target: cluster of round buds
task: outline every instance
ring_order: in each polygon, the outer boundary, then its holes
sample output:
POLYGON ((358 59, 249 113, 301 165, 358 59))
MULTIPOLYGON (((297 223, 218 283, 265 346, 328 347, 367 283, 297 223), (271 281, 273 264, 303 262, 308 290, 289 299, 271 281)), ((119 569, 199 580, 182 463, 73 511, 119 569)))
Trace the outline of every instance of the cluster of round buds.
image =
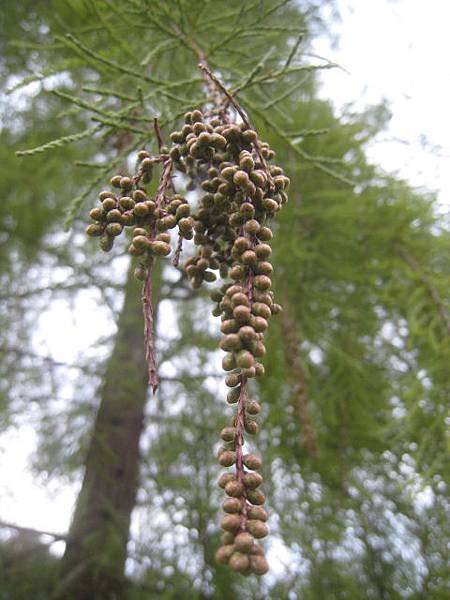
POLYGON ((146 278, 148 267, 152 264, 155 257, 168 255, 171 251, 169 230, 178 227, 178 234, 185 239, 192 239, 194 222, 190 214, 190 206, 183 197, 173 192, 170 175, 172 168, 172 161, 166 153, 153 159, 147 151, 143 150, 138 153, 137 174, 133 177, 115 175, 110 182, 115 191, 103 191, 98 195, 102 206, 91 209, 90 216, 96 222, 87 227, 86 231, 89 236, 99 236, 101 248, 106 251, 111 250, 115 238, 127 227, 134 227, 132 241, 128 249, 131 255, 139 258, 139 263, 135 270, 135 276, 142 281, 146 278), (155 196, 151 197, 147 194, 146 185, 151 182, 154 165, 163 163, 163 171, 160 188, 155 196), (168 175, 163 180, 165 169, 168 175))
POLYGON ((257 133, 245 123, 232 123, 218 116, 207 117, 197 110, 186 114, 183 129, 173 133, 171 138, 174 143, 170 151, 175 167, 188 175, 190 189, 199 189, 201 194, 194 218, 194 241, 198 251, 186 264, 186 272, 194 287, 216 279, 216 270, 221 278, 230 280, 211 294, 215 304, 213 314, 222 318, 220 348, 225 352, 223 367, 228 373, 225 383, 230 387, 227 402, 238 406, 231 425, 223 429, 221 436, 224 443, 219 452, 219 463, 226 467, 234 467, 234 472, 224 473, 218 482, 228 496, 224 503, 225 515, 221 524, 224 531, 223 544, 217 553, 217 560, 244 574, 263 574, 269 569, 262 546, 255 541, 267 536, 267 514, 263 506, 266 497, 260 488, 263 479, 259 471, 262 462, 256 455, 243 455, 244 434, 257 434, 259 426, 255 418, 261 408, 256 401, 247 399, 247 380, 265 374, 261 361, 265 354, 264 336, 270 317, 282 309, 275 301, 271 287, 272 266, 270 241, 273 237, 269 222, 287 200, 286 190, 289 181, 280 167, 267 165, 275 155, 268 145, 259 141, 257 133))
POLYGON ((113 186, 120 189, 120 194, 100 192, 101 207, 90 211, 95 223, 87 228, 88 235, 101 236, 101 247, 108 251, 125 226, 135 227, 129 253, 141 260, 135 272, 138 279, 145 279, 155 256, 166 256, 171 252, 169 230, 178 227, 179 239, 193 239, 197 252, 185 263, 185 271, 194 288, 217 279, 217 275, 227 282, 210 294, 215 304, 213 315, 222 317, 220 347, 225 353, 223 364, 229 389, 227 402, 237 408, 231 424, 222 430, 223 445, 219 452, 219 464, 235 469, 220 476, 219 484, 225 491, 222 545, 217 554, 217 561, 241 573, 262 575, 269 570, 263 549, 257 541, 267 535, 267 513, 263 507, 265 496, 262 490, 261 459, 254 454, 243 454, 244 434, 256 434, 260 428, 255 418, 261 406, 247 396, 247 380, 264 375, 262 360, 266 352, 264 337, 270 317, 281 311, 271 290, 271 220, 288 200, 286 192, 289 181, 280 167, 268 164, 275 155, 268 144, 260 141, 257 134, 246 121, 239 123, 231 121, 227 108, 203 114, 199 109, 186 113, 183 128, 171 134, 172 147, 153 159, 146 150, 139 153, 137 174, 132 178, 117 176, 110 180, 113 186), (171 174, 177 170, 188 178, 187 189, 200 192, 193 215, 187 201, 174 191, 171 174), (155 197, 148 196, 145 185, 150 181, 155 163, 163 164, 159 185, 155 197))

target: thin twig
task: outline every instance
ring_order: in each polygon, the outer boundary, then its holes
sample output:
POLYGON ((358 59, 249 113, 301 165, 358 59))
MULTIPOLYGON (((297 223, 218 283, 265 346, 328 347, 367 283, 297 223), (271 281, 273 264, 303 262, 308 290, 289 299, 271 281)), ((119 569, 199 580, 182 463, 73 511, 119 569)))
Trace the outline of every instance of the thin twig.
POLYGON ((177 247, 173 258, 172 261, 173 266, 178 267, 181 253, 183 248, 183 238, 179 233, 178 238, 177 247))
POLYGON ((145 351, 145 355, 148 367, 148 378, 149 384, 152 389, 153 394, 155 394, 159 384, 156 362, 155 344, 154 337, 154 320, 153 313, 152 290, 152 269, 150 266, 148 269, 146 278, 144 282, 142 300, 143 305, 144 325, 145 351))
POLYGON ((154 129, 158 144, 159 152, 162 153, 162 149, 164 145, 161 131, 157 117, 155 117, 153 123, 154 121, 154 129))
MULTIPOLYGON (((245 112, 229 91, 225 88, 218 78, 214 75, 206 65, 200 62, 198 66, 226 97, 228 101, 235 109, 241 118, 244 124, 250 129, 252 126, 245 112)), ((271 174, 265 158, 263 157, 259 143, 256 140, 253 145, 262 166, 267 175, 269 186, 272 190, 275 188, 271 174)))

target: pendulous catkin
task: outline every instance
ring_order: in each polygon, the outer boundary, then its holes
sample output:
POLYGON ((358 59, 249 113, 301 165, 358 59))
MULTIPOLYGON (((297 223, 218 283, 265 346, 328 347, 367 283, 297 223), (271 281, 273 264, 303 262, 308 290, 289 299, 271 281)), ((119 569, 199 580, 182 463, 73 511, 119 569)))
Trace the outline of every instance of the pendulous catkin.
POLYGON ((210 295, 214 303, 213 315, 221 318, 221 349, 225 352, 222 365, 227 374, 225 381, 229 389, 226 402, 236 407, 232 421, 221 432, 222 444, 218 457, 220 465, 233 470, 220 475, 219 484, 225 491, 222 544, 216 554, 217 561, 240 573, 262 575, 269 569, 262 546, 257 542, 268 534, 267 513, 263 507, 265 496, 262 490, 261 458, 254 454, 243 454, 245 434, 254 435, 260 430, 256 418, 262 408, 257 401, 248 398, 248 380, 264 375, 263 358, 266 352, 264 337, 270 317, 282 311, 272 292, 271 220, 288 199, 286 192, 289 182, 280 166, 269 165, 274 153, 266 142, 261 142, 247 120, 237 123, 227 102, 225 98, 223 104, 207 112, 196 110, 186 113, 183 127, 170 135, 172 145, 169 149, 162 147, 158 155, 153 156, 145 150, 139 151, 136 174, 132 177, 117 175, 111 179, 112 190, 99 193, 100 205, 90 211, 94 223, 87 228, 88 235, 100 237, 101 249, 111 250, 115 239, 127 227, 134 228, 129 253, 138 259, 135 276, 143 282, 149 277, 154 260, 172 253, 170 229, 177 229, 178 241, 175 259, 177 265, 183 240, 193 240, 197 251, 183 266, 194 289, 219 278, 224 283, 210 295), (186 190, 198 190, 198 201, 192 207, 184 196, 175 191, 173 176, 181 172, 187 180, 186 190), (153 197, 146 191, 156 166, 161 169, 158 189, 153 197))

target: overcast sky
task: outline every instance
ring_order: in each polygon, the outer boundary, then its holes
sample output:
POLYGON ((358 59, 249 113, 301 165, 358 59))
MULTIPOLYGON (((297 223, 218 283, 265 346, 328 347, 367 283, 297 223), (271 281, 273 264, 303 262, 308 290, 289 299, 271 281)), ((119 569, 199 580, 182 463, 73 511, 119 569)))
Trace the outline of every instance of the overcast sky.
MULTIPOLYGON (((315 51, 342 65, 347 70, 324 71, 322 96, 333 99, 338 114, 345 103, 353 103, 360 109, 386 98, 389 102, 393 115, 390 127, 369 150, 372 160, 408 179, 412 184, 438 190, 442 213, 450 205, 450 131, 448 113, 450 105, 450 39, 447 32, 450 19, 450 2, 442 0, 348 0, 338 0, 342 20, 332 28, 340 37, 339 47, 332 48, 326 39, 316 41, 315 51)), ((0 438, 3 489, 0 493, 0 519, 40 529, 63 532, 68 528, 76 490, 52 484, 48 487, 32 479, 26 468, 35 443, 35 436, 31 427, 8 433, 0 438)), ((70 319, 67 306, 52 307, 51 322, 65 321, 65 337, 77 342, 71 345, 71 354, 92 341, 86 337, 92 329, 87 316, 92 313, 88 305, 91 300, 84 298, 77 322, 70 319)), ((59 329, 48 327, 46 344, 56 360, 63 361, 74 358, 66 356, 68 345, 60 343, 59 329)))

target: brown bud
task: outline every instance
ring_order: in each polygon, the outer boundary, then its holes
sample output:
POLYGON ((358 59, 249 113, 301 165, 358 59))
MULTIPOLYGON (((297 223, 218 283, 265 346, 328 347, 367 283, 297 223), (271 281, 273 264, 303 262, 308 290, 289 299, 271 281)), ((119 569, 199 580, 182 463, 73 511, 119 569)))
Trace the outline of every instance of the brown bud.
POLYGON ((225 334, 235 333, 239 331, 239 325, 236 320, 232 319, 228 319, 221 322, 221 332, 225 334))
POLYGON ((131 197, 125 196, 121 198, 120 197, 119 204, 120 208, 125 211, 127 210, 131 210, 135 207, 135 202, 131 197))
POLYGON ((137 202, 142 202, 148 200, 148 196, 146 194, 144 190, 138 189, 133 192, 133 197, 136 203, 137 202))
POLYGON ((246 431, 250 434, 253 435, 257 434, 260 428, 257 422, 252 420, 246 419, 244 426, 246 431))
POLYGON ((255 375, 256 377, 260 377, 264 376, 265 372, 265 370, 264 366, 260 363, 256 363, 255 366, 255 375))
POLYGON ((243 342, 248 343, 255 339, 256 335, 254 328, 248 325, 245 325, 240 328, 238 333, 240 338, 243 342))
POLYGON ((97 237, 102 235, 103 231, 103 226, 99 224, 90 224, 86 229, 86 234, 92 237, 97 237))
POLYGON ((260 316, 255 316, 251 321, 251 323, 254 329, 257 333, 261 333, 265 331, 268 327, 268 323, 266 319, 260 316))
POLYGON ((233 514, 238 513, 241 511, 241 501, 239 498, 235 497, 228 497, 223 503, 223 509, 225 512, 233 514))
POLYGON ((232 389, 228 392, 227 397, 227 402, 230 404, 234 404, 239 401, 240 391, 240 386, 236 388, 232 389))
POLYGON ((153 166, 153 162, 149 157, 145 157, 141 162, 140 167, 141 165, 142 170, 146 172, 146 173, 150 173, 152 170, 153 166))
POLYGON ((120 223, 114 222, 115 223, 110 223, 107 225, 105 230, 107 234, 115 237, 116 236, 120 235, 123 229, 123 227, 120 223))
POLYGON ((95 208, 94 208, 89 212, 89 216, 94 220, 99 222, 103 221, 105 216, 104 212, 101 208, 97 207, 95 208))
POLYGON ((158 256, 166 256, 171 253, 171 249, 170 245, 165 242, 161 241, 154 241, 151 246, 152 247, 152 251, 158 256))
POLYGON ((258 238, 262 241, 268 241, 272 239, 273 238, 273 234, 270 228, 264 226, 262 227, 261 227, 258 233, 258 238))
POLYGON ((269 569, 269 564, 264 556, 253 556, 253 554, 250 558, 250 567, 254 574, 259 575, 263 575, 267 573, 269 569))
POLYGON ((225 379, 225 384, 229 387, 233 388, 239 385, 240 381, 240 376, 237 374, 233 373, 228 375, 225 379))
POLYGON ((254 143, 257 139, 257 134, 253 129, 248 129, 241 133, 241 137, 242 139, 245 144, 249 144, 254 143))
POLYGON ((219 345, 221 349, 227 351, 231 351, 238 350, 241 346, 241 341, 239 335, 235 334, 236 333, 232 333, 225 336, 221 341, 219 345))
POLYGON ((245 473, 244 478, 244 484, 247 489, 255 489, 260 486, 263 482, 263 478, 259 473, 255 472, 248 472, 250 473, 245 473))
MULTIPOLYGON (((250 519, 246 523, 246 528, 255 538, 260 539, 267 536, 269 531, 267 526, 263 521, 250 519)), ((258 490, 250 492, 253 493, 257 493, 258 490)))
POLYGON ((137 203, 134 209, 134 213, 136 217, 145 217, 148 213, 149 215, 149 210, 145 202, 137 203))
POLYGON ((233 532, 228 531, 224 531, 220 536, 222 544, 225 545, 233 544, 234 543, 235 535, 233 532))
POLYGON ((250 533, 246 532, 241 532, 236 536, 234 541, 235 549, 240 552, 247 554, 252 550, 254 543, 254 538, 250 533))
POLYGON ((108 212, 106 217, 108 222, 121 222, 122 218, 122 214, 120 210, 116 209, 113 209, 108 212))
POLYGON ((279 210, 279 206, 277 202, 274 199, 270 198, 265 198, 262 203, 264 208, 267 212, 272 214, 273 213, 277 212, 279 210))
POLYGON ((162 241, 168 243, 170 242, 170 234, 163 232, 162 233, 158 233, 156 237, 156 241, 162 241))
POLYGON ((116 208, 117 204, 115 199, 110 197, 107 198, 102 201, 102 208, 107 212, 112 210, 116 208))
POLYGON ((135 227, 133 230, 133 237, 135 237, 138 235, 147 235, 147 231, 142 227, 135 227))
POLYGON ((272 308, 272 312, 274 315, 279 314, 283 310, 281 305, 276 303, 274 303, 272 308))
POLYGON ((235 280, 239 280, 243 279, 244 275, 244 270, 241 265, 234 265, 229 271, 229 277, 235 280))
POLYGON ((132 187, 132 182, 130 178, 128 177, 121 177, 120 182, 120 187, 125 190, 131 189, 132 187))
POLYGON ((245 154, 240 160, 240 168, 243 169, 248 172, 253 171, 251 170, 255 167, 253 159, 249 153, 245 154))
POLYGON ((203 121, 203 114, 200 110, 196 109, 197 110, 192 111, 191 116, 191 121, 194 125, 196 122, 200 122, 203 121))
POLYGON ((233 183, 238 186, 246 188, 250 182, 248 175, 245 171, 241 170, 239 170, 234 174, 233 179, 233 183))
MULTIPOLYGON (((230 371, 236 368, 236 361, 234 356, 232 353, 228 353, 223 357, 222 362, 222 366, 223 370, 228 371, 230 371)), ((221 311, 219 307, 218 314, 214 316, 219 316, 221 311)))
POLYGON ((110 198, 110 197, 114 199, 114 196, 112 192, 108 191, 101 191, 98 196, 99 200, 102 201, 106 199, 106 198, 110 198))
MULTIPOLYGON (((255 505, 260 505, 264 504, 266 499, 264 494, 261 490, 257 489, 255 490, 249 490, 247 494, 247 498, 249 502, 255 505)), ((254 532, 253 535, 255 535, 254 532)))
POLYGON ((229 442, 234 440, 236 435, 236 429, 233 427, 226 427, 222 429, 220 436, 223 440, 229 442))
POLYGON ((241 368, 241 373, 242 377, 249 378, 254 378, 256 375, 256 371, 254 366, 253 366, 249 368, 241 368))
POLYGON ((257 456, 253 454, 246 454, 243 458, 244 465, 248 468, 252 470, 258 470, 262 467, 262 463, 261 459, 257 456))
POLYGON ((266 510, 261 506, 248 506, 247 509, 247 515, 248 519, 256 520, 266 522, 268 519, 268 514, 266 510))
POLYGON ((216 561, 220 564, 227 564, 230 558, 233 554, 235 552, 235 548, 233 544, 229 545, 225 545, 220 547, 217 551, 215 555, 216 561))
POLYGON ((250 565, 250 561, 248 556, 242 553, 234 552, 230 558, 228 563, 231 569, 234 571, 242 573, 248 570, 250 565))
POLYGON ((252 219, 255 213, 255 209, 253 205, 249 202, 245 202, 240 206, 239 210, 242 215, 247 219, 252 219))
POLYGON ((238 498, 242 496, 244 492, 244 486, 242 482, 235 480, 228 482, 225 487, 225 491, 229 496, 238 498))
POLYGON ((253 341, 251 345, 251 351, 254 356, 255 357, 260 358, 266 355, 266 348, 263 342, 261 341, 253 341))
POLYGON ((133 238, 133 244, 136 249, 141 250, 150 249, 151 245, 150 241, 146 236, 142 235, 138 235, 133 238))
POLYGON ((248 414, 253 415, 259 414, 261 410, 261 406, 260 405, 257 401, 253 400, 248 400, 245 405, 245 408, 248 413, 248 414))
POLYGON ((258 274, 266 275, 268 276, 272 274, 273 270, 273 268, 270 262, 266 261, 261 261, 263 262, 259 262, 256 266, 255 271, 258 274))
POLYGON ((253 170, 250 174, 250 178, 253 182, 254 183, 261 188, 265 186, 267 178, 263 170, 253 170))
POLYGON ((238 292, 231 297, 231 302, 233 307, 235 307, 241 305, 245 306, 249 306, 249 300, 247 296, 242 292, 238 292))
POLYGON ((106 252, 110 251, 112 249, 114 242, 114 237, 108 235, 104 235, 100 240, 99 244, 101 249, 106 252))
POLYGON ((140 248, 138 248, 133 244, 131 244, 128 248, 128 253, 133 256, 140 256, 144 253, 144 249, 140 248))
POLYGON ((222 518, 221 523, 221 528, 227 531, 235 531, 239 528, 240 524, 240 517, 236 514, 227 514, 222 518))
POLYGON ((233 246, 239 253, 241 253, 250 248, 251 244, 248 238, 247 238, 243 236, 236 238, 236 239, 233 246))
POLYGON ((115 187, 120 187, 120 183, 122 178, 120 175, 115 175, 117 176, 112 177, 110 181, 111 185, 115 187))
MULTIPOLYGON (((226 473, 222 473, 220 477, 219 476, 218 485, 223 489, 225 489, 225 486, 231 481, 235 480, 237 478, 236 477, 233 473, 225 472, 226 473)), ((230 512, 232 511, 228 511, 226 512, 230 512)))
POLYGON ((237 361, 236 361, 238 366, 243 369, 248 369, 254 366, 254 358, 252 354, 248 351, 246 350, 242 350, 238 353, 237 357, 237 361))
POLYGON ((244 226, 244 231, 250 235, 257 235, 260 230, 260 226, 259 222, 255 219, 250 219, 252 220, 247 221, 244 226))
POLYGON ((233 312, 233 316, 235 320, 239 323, 246 323, 250 320, 251 314, 250 308, 246 306, 240 305, 234 308, 233 312))
POLYGON ((272 284, 271 280, 268 276, 264 275, 258 275, 253 279, 254 286, 258 289, 263 290, 269 290, 272 284))
POLYGON ((223 466, 227 467, 231 466, 235 463, 236 459, 236 453, 233 451, 229 450, 225 450, 220 454, 219 459, 219 463, 223 466))
POLYGON ((256 264, 257 260, 257 258, 256 253, 252 250, 248 250, 243 253, 241 257, 241 261, 244 265, 248 266, 252 266, 256 264))

